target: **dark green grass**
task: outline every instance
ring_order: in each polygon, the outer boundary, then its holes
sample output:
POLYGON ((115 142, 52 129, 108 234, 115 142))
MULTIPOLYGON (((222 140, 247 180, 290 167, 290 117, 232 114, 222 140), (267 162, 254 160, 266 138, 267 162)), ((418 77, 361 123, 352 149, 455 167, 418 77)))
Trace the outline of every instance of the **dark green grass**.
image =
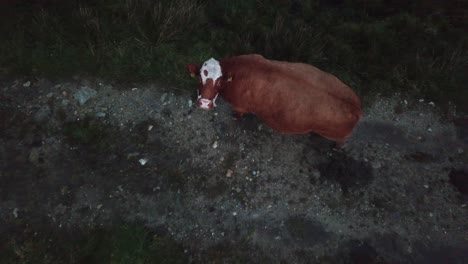
POLYGON ((453 101, 462 107, 468 98, 468 92, 463 88, 468 80, 468 37, 466 33, 468 6, 464 1, 455 0, 449 1, 399 1, 340 0, 332 1, 269 1, 253 0, 237 1, 219 0, 215 1, 199 0, 154 1, 144 0, 90 0, 74 1, 40 0, 31 1, 11 0, 1 8, 0 15, 0 62, 3 71, 12 74, 30 74, 46 76, 50 78, 65 77, 81 72, 119 81, 161 81, 187 89, 195 85, 186 77, 185 64, 193 62, 200 63, 211 57, 217 58, 248 53, 258 53, 272 59, 306 62, 317 66, 338 76, 364 97, 379 94, 387 95, 398 92, 442 102, 453 101))
POLYGON ((0 257, 0 263, 16 263, 21 264, 32 263, 36 264, 41 263, 114 263, 118 264, 167 263, 173 264, 180 263, 188 263, 188 258, 182 246, 170 238, 163 236, 159 236, 138 225, 125 225, 108 229, 93 229, 85 232, 73 231, 62 231, 58 233, 54 231, 28 229, 8 238, 3 238, 2 253, 0 257))

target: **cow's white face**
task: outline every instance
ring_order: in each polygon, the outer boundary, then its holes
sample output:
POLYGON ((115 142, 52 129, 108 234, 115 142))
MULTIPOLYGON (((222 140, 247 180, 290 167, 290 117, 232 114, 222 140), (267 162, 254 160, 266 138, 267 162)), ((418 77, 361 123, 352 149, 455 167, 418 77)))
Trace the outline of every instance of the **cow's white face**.
POLYGON ((215 101, 218 95, 221 82, 222 72, 221 67, 219 62, 213 58, 211 58, 204 63, 200 69, 199 74, 201 83, 200 87, 198 91, 198 95, 197 102, 199 107, 203 109, 209 110, 216 106, 215 101))
POLYGON ((211 58, 204 63, 200 70, 200 74, 203 86, 204 84, 205 86, 207 79, 212 79, 214 84, 218 78, 222 77, 222 73, 220 63, 216 60, 213 58, 211 58))

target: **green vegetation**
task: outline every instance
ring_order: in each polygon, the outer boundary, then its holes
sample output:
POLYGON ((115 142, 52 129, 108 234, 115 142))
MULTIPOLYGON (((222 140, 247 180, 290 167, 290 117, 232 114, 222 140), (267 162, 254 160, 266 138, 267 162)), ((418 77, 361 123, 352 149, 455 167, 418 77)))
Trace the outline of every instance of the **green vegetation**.
POLYGON ((187 263, 188 260, 181 245, 170 239, 152 234, 144 228, 132 225, 127 225, 109 230, 98 229, 78 234, 72 232, 54 233, 26 230, 23 237, 12 237, 7 245, 2 246, 2 254, 0 254, 0 263, 17 263, 21 264, 32 263, 111 263, 120 264, 129 263, 133 264, 150 263, 166 263, 170 264, 183 263, 187 263), (34 234, 27 234, 31 232, 34 234))
POLYGON ((178 85, 183 88, 188 87, 191 83, 185 72, 185 64, 192 62, 202 62, 211 57, 217 58, 245 53, 259 53, 269 58, 275 59, 306 62, 333 73, 350 85, 362 95, 388 94, 402 92, 419 97, 423 96, 443 102, 453 100, 461 105, 468 96, 468 92, 463 88, 468 80, 468 36, 464 30, 468 27, 467 19, 468 7, 463 0, 443 1, 434 0, 400 1, 365 0, 305 1, 292 0, 280 1, 245 0, 240 1, 222 0, 213 1, 199 0, 152 1, 148 0, 92 0, 72 1, 40 0, 32 1, 18 0, 5 2, 0 12, 0 63, 5 71, 15 74, 29 74, 61 77, 82 72, 122 81, 141 81, 158 80, 178 85))

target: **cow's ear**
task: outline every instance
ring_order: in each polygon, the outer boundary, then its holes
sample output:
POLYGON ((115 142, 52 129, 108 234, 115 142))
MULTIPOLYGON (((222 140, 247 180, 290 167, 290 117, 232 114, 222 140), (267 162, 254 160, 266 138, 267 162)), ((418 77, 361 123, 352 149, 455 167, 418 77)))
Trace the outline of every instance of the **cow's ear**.
POLYGON ((193 78, 200 75, 200 70, 199 66, 198 66, 194 64, 189 64, 188 63, 187 68, 191 77, 193 78))

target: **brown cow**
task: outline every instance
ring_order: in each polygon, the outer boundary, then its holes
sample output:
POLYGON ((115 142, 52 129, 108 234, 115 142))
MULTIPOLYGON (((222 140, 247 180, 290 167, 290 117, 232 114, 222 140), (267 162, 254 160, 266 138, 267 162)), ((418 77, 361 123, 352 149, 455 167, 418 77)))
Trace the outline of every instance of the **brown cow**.
POLYGON ((269 126, 275 130, 286 133, 305 133, 314 132, 326 138, 337 142, 339 146, 343 145, 362 116, 360 100, 350 88, 334 76, 310 65, 269 60, 259 55, 243 55, 224 59, 220 62, 212 58, 204 63, 201 68, 193 64, 187 66, 191 77, 199 76, 199 85, 197 102, 199 107, 203 109, 213 109, 218 94, 231 104, 235 112, 241 115, 245 113, 253 113, 269 126))

